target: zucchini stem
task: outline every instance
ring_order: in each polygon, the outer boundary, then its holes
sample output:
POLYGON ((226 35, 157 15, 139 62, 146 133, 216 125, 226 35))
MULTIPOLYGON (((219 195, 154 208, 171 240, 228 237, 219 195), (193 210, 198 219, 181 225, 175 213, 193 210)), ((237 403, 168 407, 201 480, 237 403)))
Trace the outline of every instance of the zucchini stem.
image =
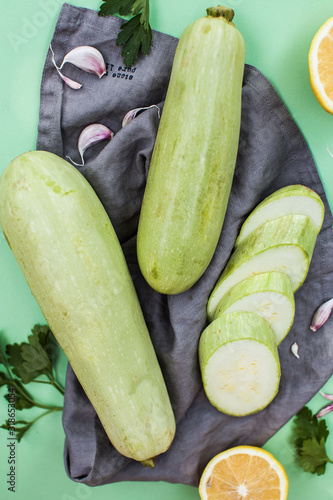
POLYGON ((156 458, 149 458, 151 459, 147 459, 140 462, 144 467, 147 467, 152 469, 154 467, 155 459, 156 458))
POLYGON ((219 6, 207 8, 206 11, 208 16, 215 17, 222 17, 226 19, 226 20, 230 22, 232 21, 234 16, 234 12, 233 9, 226 7, 221 6, 223 5, 217 5, 219 6))

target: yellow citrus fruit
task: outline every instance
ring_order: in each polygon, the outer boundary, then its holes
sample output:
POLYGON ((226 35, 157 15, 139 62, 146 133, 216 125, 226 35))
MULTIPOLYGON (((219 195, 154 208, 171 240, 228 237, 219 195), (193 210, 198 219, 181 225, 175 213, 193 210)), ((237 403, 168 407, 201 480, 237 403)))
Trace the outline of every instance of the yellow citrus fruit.
POLYGON ((239 446, 225 451, 214 457, 207 465, 201 477, 199 488, 199 493, 202 500, 286 500, 288 493, 288 478, 282 465, 276 460, 272 454, 260 448, 251 446, 239 446))
POLYGON ((309 53, 309 64, 310 80, 311 86, 316 97, 323 108, 330 113, 333 114, 333 16, 325 22, 313 38, 309 53))

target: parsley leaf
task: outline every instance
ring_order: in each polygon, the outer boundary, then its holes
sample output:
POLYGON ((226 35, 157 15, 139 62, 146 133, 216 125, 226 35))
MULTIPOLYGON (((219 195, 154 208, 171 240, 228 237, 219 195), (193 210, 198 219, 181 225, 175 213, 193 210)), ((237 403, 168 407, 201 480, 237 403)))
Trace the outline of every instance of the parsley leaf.
POLYGON ((333 463, 327 455, 325 445, 329 432, 325 420, 318 421, 316 415, 313 415, 310 409, 306 407, 304 407, 296 414, 294 431, 296 436, 294 443, 300 466, 307 472, 316 473, 317 475, 321 475, 325 473, 326 465, 328 463, 333 463))
POLYGON ((23 396, 19 394, 16 394, 15 403, 15 409, 18 410, 28 409, 33 407, 34 406, 35 406, 34 402, 27 399, 23 396))
POLYGON ((104 3, 100 6, 99 16, 113 15, 117 13, 125 16, 130 15, 134 16, 123 24, 117 38, 117 45, 123 45, 122 54, 125 66, 129 68, 136 62, 139 51, 148 55, 152 42, 152 31, 149 22, 149 0, 103 0, 104 3))
POLYGON ((50 380, 53 378, 52 371, 52 363, 51 332, 48 327, 36 325, 35 326, 32 331, 32 335, 28 337, 28 343, 24 342, 20 344, 15 343, 7 345, 6 350, 9 360, 11 366, 15 375, 20 378, 25 385, 41 375, 46 375, 50 380))
POLYGON ((296 424, 295 432, 298 438, 307 439, 314 437, 316 437, 319 442, 323 437, 326 442, 329 432, 325 420, 318 420, 316 416, 312 414, 311 410, 305 406, 297 413, 295 422, 296 424))
POLYGON ((9 382, 8 377, 5 372, 0 372, 0 387, 2 387, 6 385, 8 385, 9 382))
POLYGON ((0 363, 5 365, 6 367, 6 360, 5 355, 2 350, 0 345, 0 363))
POLYGON ((326 453, 325 444, 325 439, 321 438, 320 442, 318 442, 317 438, 314 437, 311 439, 304 440, 302 446, 299 461, 304 470, 308 472, 315 473, 318 475, 324 474, 326 466, 326 464, 330 461, 326 453))
POLYGON ((125 23, 121 27, 121 31, 118 36, 117 41, 117 45, 123 45, 122 53, 121 53, 124 59, 124 63, 127 68, 131 67, 137 59, 139 51, 143 52, 144 54, 148 54, 152 41, 152 33, 149 25, 148 29, 146 29, 140 20, 141 15, 137 15, 125 23))
POLYGON ((16 343, 14 344, 7 344, 6 350, 8 357, 9 362, 12 368, 13 373, 18 377, 21 378, 23 383, 28 383, 40 374, 38 371, 29 374, 26 370, 24 366, 24 360, 22 356, 21 349, 21 345, 16 343))
POLYGON ((125 16, 131 14, 132 7, 135 2, 135 0, 101 0, 104 2, 100 7, 99 16, 113 15, 117 13, 118 13, 125 16))
POLYGON ((16 433, 16 436, 19 442, 24 435, 38 419, 46 415, 55 411, 60 411, 64 408, 41 403, 35 400, 26 389, 23 385, 32 382, 52 385, 63 395, 64 391, 56 381, 54 376, 52 363, 55 357, 56 347, 51 331, 47 325, 41 326, 36 324, 32 330, 32 335, 28 335, 28 342, 9 344, 6 347, 7 358, 0 346, 0 364, 4 365, 6 371, 0 371, 0 387, 7 386, 8 393, 4 396, 8 402, 15 406, 15 410, 25 410, 35 407, 45 410, 34 419, 30 421, 22 420, 16 420, 14 424, 7 421, 0 428, 6 429, 16 433), (39 375, 46 375, 48 380, 38 380, 39 375))

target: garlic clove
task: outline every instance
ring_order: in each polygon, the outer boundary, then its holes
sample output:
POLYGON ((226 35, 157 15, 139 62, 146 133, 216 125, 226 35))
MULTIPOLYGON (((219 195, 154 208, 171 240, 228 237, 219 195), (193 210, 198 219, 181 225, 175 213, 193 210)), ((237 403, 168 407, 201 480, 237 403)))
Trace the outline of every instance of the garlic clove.
POLYGON ((89 46, 79 46, 69 52, 64 58, 60 67, 58 67, 55 61, 55 56, 51 44, 50 48, 52 55, 52 61, 59 75, 68 86, 76 90, 81 88, 83 85, 63 75, 61 72, 63 65, 67 62, 71 63, 83 70, 87 72, 95 74, 101 78, 106 72, 106 66, 102 55, 96 48, 89 46))
POLYGON ((54 51, 53 50, 51 45, 50 44, 50 48, 52 56, 52 61, 59 75, 66 84, 73 89, 76 90, 80 89, 82 86, 83 85, 63 75, 57 65, 55 61, 54 51))
POLYGON ((333 402, 333 394, 328 394, 321 391, 320 390, 320 394, 325 398, 328 400, 333 402))
POLYGON ((110 140, 114 137, 114 133, 104 125, 95 123, 88 126, 82 131, 79 137, 78 144, 78 149, 81 157, 82 163, 80 164, 76 163, 68 156, 67 156, 74 165, 79 166, 84 166, 84 154, 86 149, 104 140, 110 140))
POLYGON ((333 411, 333 403, 331 403, 325 407, 316 414, 316 417, 319 418, 324 416, 329 413, 333 411))
POLYGON ((295 357, 299 359, 298 351, 299 347, 297 343, 298 342, 294 342, 291 346, 291 351, 294 355, 295 357))
POLYGON ((310 329, 315 332, 327 321, 333 309, 333 298, 323 303, 317 310, 313 317, 312 322, 310 329))
POLYGON ((153 108, 157 108, 158 112, 158 118, 160 118, 160 108, 156 105, 150 105, 152 106, 145 107, 135 108, 127 112, 123 119, 122 124, 122 128, 124 127, 136 117, 142 111, 153 108))
POLYGON ((73 49, 65 56, 59 69, 60 71, 66 62, 70 63, 87 72, 95 74, 101 78, 106 72, 106 68, 104 60, 102 55, 99 50, 91 46, 80 46, 73 49))

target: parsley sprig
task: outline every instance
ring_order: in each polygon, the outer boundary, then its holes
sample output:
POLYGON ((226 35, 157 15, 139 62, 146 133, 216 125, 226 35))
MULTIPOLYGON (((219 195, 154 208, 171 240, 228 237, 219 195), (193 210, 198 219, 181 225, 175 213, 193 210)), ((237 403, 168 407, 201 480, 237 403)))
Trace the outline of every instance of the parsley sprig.
MULTIPOLYGON (((51 331, 48 326, 35 325, 32 331, 32 335, 29 335, 28 342, 9 344, 6 347, 6 355, 0 347, 0 362, 4 367, 5 371, 0 371, 0 387, 7 386, 7 393, 5 397, 9 402, 12 393, 15 393, 15 410, 23 410, 35 407, 45 410, 31 421, 21 420, 16 420, 14 425, 17 438, 19 442, 25 433, 30 429, 32 425, 42 417, 56 411, 61 411, 63 407, 56 406, 45 404, 35 400, 24 386, 29 383, 38 383, 51 385, 64 396, 64 390, 56 380, 53 368, 53 362, 57 348, 55 341, 53 339, 51 331), (45 376, 41 380, 39 376, 45 376)), ((4 429, 12 429, 14 424, 7 422, 0 427, 4 429)))
POLYGON ((319 475, 325 474, 326 465, 333 462, 327 455, 325 445, 329 432, 326 423, 324 419, 318 420, 317 416, 312 414, 311 410, 305 406, 296 414, 294 431, 297 437, 294 442, 299 463, 304 470, 304 471, 319 475))
POLYGON ((149 0, 103 0, 103 4, 100 6, 99 15, 102 16, 113 15, 118 13, 122 16, 132 15, 133 17, 121 25, 121 30, 118 35, 117 40, 117 45, 123 45, 122 54, 125 66, 129 68, 136 62, 139 51, 148 55, 152 42, 152 31, 149 22, 149 0))

